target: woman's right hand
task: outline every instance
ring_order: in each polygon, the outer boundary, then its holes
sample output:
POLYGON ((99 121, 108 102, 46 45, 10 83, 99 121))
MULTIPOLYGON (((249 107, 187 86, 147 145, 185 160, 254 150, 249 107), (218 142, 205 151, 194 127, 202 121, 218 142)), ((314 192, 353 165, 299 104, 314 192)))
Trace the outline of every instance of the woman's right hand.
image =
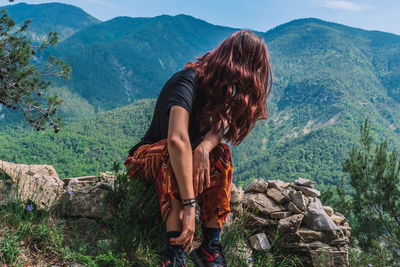
POLYGON ((180 236, 176 238, 171 238, 170 240, 172 245, 183 245, 184 247, 184 251, 186 251, 190 246, 193 240, 195 229, 195 207, 194 207, 190 205, 188 206, 183 206, 182 232, 180 236))

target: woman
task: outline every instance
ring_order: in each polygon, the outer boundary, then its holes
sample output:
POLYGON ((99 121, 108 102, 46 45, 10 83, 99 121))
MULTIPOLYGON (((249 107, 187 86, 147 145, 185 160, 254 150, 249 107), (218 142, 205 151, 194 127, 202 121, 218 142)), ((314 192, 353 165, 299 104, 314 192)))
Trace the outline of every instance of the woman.
POLYGON ((140 142, 130 150, 129 155, 125 162, 130 178, 143 177, 154 179, 160 202, 161 213, 167 229, 167 243, 161 266, 185 266, 186 260, 184 252, 188 249, 192 242, 195 229, 195 202, 200 204, 200 219, 202 223, 204 235, 202 245, 191 253, 192 259, 200 266, 227 266, 223 249, 220 243, 220 232, 226 216, 230 211, 230 194, 232 179, 231 153, 229 147, 220 141, 225 140, 237 146, 248 134, 258 119, 267 119, 267 107, 266 100, 271 88, 272 76, 267 47, 262 38, 247 30, 242 30, 233 33, 218 46, 193 62, 186 63, 185 69, 174 74, 165 84, 158 98, 150 127, 140 142))

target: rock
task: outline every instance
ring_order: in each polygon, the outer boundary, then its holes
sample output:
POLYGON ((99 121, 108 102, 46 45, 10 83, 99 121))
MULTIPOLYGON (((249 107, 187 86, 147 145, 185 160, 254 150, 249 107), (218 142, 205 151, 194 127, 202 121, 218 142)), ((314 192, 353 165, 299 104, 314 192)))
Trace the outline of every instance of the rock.
POLYGON ((338 212, 335 212, 334 214, 341 217, 346 221, 344 222, 348 222, 344 215, 338 212))
POLYGON ((67 186, 67 191, 77 191, 84 188, 88 186, 92 186, 96 184, 99 180, 99 176, 88 176, 84 177, 77 177, 65 179, 63 179, 68 181, 67 186))
POLYGON ((271 188, 267 190, 267 196, 271 198, 276 202, 282 204, 286 203, 287 201, 287 200, 284 194, 279 190, 275 188, 271 188))
POLYGON ((297 214, 301 214, 303 213, 293 202, 289 202, 288 207, 288 209, 292 212, 297 214))
POLYGON ((230 201, 231 205, 231 211, 240 215, 244 214, 243 213, 243 209, 244 193, 242 188, 241 187, 237 188, 232 182, 231 193, 231 197, 230 201))
POLYGON ((286 188, 290 186, 291 184, 292 183, 287 182, 283 184, 285 185, 282 186, 282 188, 286 188))
POLYGON ((329 216, 333 215, 333 213, 334 213, 332 208, 329 206, 322 206, 322 207, 328 215, 329 216))
POLYGON ((309 201, 309 205, 308 203, 309 206, 312 202, 314 206, 315 205, 319 207, 323 207, 323 206, 320 200, 316 197, 308 197, 309 201))
POLYGON ((261 251, 270 249, 270 244, 265 233, 258 233, 258 234, 251 236, 249 240, 252 248, 257 251, 261 251))
POLYGON ((274 188, 280 190, 285 183, 282 181, 278 179, 279 180, 269 180, 268 183, 268 187, 270 188, 274 188))
POLYGON ((278 231, 281 232, 289 231, 292 232, 296 232, 300 225, 304 216, 303 214, 296 214, 279 220, 278 227, 278 231))
POLYGON ((247 207, 250 211, 254 213, 254 211, 262 213, 267 215, 273 212, 282 211, 286 209, 281 205, 277 204, 271 199, 261 193, 248 193, 250 194, 245 194, 245 198, 246 200, 245 202, 247 207))
POLYGON ((337 230, 339 229, 329 216, 327 214, 321 206, 319 206, 317 202, 313 202, 311 203, 310 203, 307 210, 305 211, 304 216, 304 223, 310 228, 314 230, 337 230))
POLYGON ((274 212, 269 215, 272 219, 281 219, 289 216, 293 214, 292 213, 291 211, 281 211, 279 212, 274 212))
POLYGON ((49 165, 34 165, 16 164, 0 160, 0 194, 6 191, 6 196, 0 198, 0 204, 4 204, 5 201, 15 202, 18 198, 21 202, 25 203, 29 200, 33 202, 38 209, 43 210, 49 210, 55 205, 56 205, 62 194, 65 192, 64 187, 64 183, 58 176, 53 166, 49 165), (5 179, 1 178, 4 173, 5 179))
POLYGON ((111 189, 109 185, 105 182, 101 182, 94 186, 85 187, 77 191, 68 191, 61 197, 60 202, 59 210, 62 216, 67 217, 83 217, 97 219, 103 219, 112 218, 113 210, 111 206, 103 201, 105 196, 111 189))
POLYGON ((290 195, 292 201, 301 211, 305 211, 307 207, 308 201, 305 197, 301 191, 296 191, 295 193, 290 195))
POLYGON ((244 198, 244 193, 242 188, 240 186, 239 188, 237 187, 232 183, 231 191, 231 195, 230 202, 232 203, 236 203, 243 202, 244 198))
POLYGON ((267 191, 268 187, 268 185, 265 180, 261 178, 257 178, 246 187, 245 192, 246 193, 264 193, 267 191))
POLYGON ((315 231, 309 228, 301 226, 297 232, 304 242, 307 242, 318 241, 322 239, 322 233, 318 231, 315 231))
POLYGON ((306 179, 299 177, 301 178, 296 179, 295 182, 296 185, 305 186, 310 188, 314 188, 315 183, 313 181, 306 179))
POLYGON ((294 189, 290 188, 282 188, 282 191, 281 192, 284 196, 286 200, 286 202, 292 201, 291 200, 291 199, 290 195, 292 191, 296 191, 294 189))
POLYGON ((252 256, 253 252, 251 248, 249 248, 247 244, 243 241, 242 240, 236 243, 236 245, 235 250, 234 248, 233 254, 239 261, 238 263, 237 261, 238 267, 240 264, 239 262, 243 262, 244 261, 247 265, 248 266, 253 266, 252 259, 253 261, 252 256))
POLYGON ((247 216, 251 219, 249 223, 250 225, 258 228, 259 227, 263 227, 267 225, 268 223, 268 222, 267 218, 257 215, 250 213, 248 213, 247 216))
POLYGON ((304 186, 297 185, 293 183, 290 185, 297 190, 298 190, 302 191, 305 195, 309 196, 314 197, 320 196, 320 191, 319 191, 315 189, 304 186))
POLYGON ((333 214, 330 216, 330 217, 335 224, 337 225, 341 225, 345 220, 343 217, 333 214))

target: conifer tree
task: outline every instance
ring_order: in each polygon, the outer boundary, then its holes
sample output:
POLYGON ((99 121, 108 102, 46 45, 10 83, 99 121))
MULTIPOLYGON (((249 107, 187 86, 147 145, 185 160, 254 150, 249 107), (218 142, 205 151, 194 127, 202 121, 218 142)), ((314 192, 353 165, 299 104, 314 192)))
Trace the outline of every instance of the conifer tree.
POLYGON ((57 116, 57 108, 62 102, 56 93, 52 94, 48 93, 51 82, 42 78, 58 77, 69 78, 71 68, 61 60, 51 56, 45 64, 41 64, 37 62, 33 63, 38 52, 50 45, 55 45, 58 40, 57 33, 51 31, 48 35, 47 38, 37 45, 32 44, 26 33, 30 22, 27 19, 21 27, 17 27, 13 19, 8 15, 6 9, 0 10, 0 104, 12 110, 23 112, 25 119, 37 130, 43 130, 48 127, 53 127, 56 133, 60 130, 61 122, 61 118, 57 116))
POLYGON ((350 183, 354 190, 352 194, 352 216, 354 221, 352 223, 352 233, 356 238, 361 248, 367 252, 378 252, 383 253, 390 252, 392 259, 400 259, 400 167, 395 149, 391 153, 387 151, 387 141, 382 142, 373 149, 372 140, 370 133, 370 128, 367 118, 364 124, 360 126, 360 131, 361 135, 359 148, 353 147, 348 158, 344 162, 343 167, 344 171, 348 173, 350 177, 350 183))

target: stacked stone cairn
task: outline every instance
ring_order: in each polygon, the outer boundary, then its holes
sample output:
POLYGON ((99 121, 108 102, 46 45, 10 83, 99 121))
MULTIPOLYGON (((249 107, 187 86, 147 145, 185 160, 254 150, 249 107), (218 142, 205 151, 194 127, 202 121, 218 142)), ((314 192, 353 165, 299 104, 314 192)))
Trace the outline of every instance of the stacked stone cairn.
POLYGON ((232 212, 227 221, 227 226, 239 218, 246 218, 247 226, 259 233, 249 238, 250 248, 245 249, 241 248, 242 251, 246 251, 249 257, 253 251, 269 250, 271 241, 276 240, 274 244, 279 246, 282 255, 297 255, 304 266, 348 266, 348 247, 351 227, 345 217, 328 206, 323 206, 319 198, 320 192, 314 188, 314 181, 302 178, 297 178, 293 184, 279 180, 272 180, 266 181, 260 178, 255 180, 243 190, 232 184, 231 201, 232 212))

